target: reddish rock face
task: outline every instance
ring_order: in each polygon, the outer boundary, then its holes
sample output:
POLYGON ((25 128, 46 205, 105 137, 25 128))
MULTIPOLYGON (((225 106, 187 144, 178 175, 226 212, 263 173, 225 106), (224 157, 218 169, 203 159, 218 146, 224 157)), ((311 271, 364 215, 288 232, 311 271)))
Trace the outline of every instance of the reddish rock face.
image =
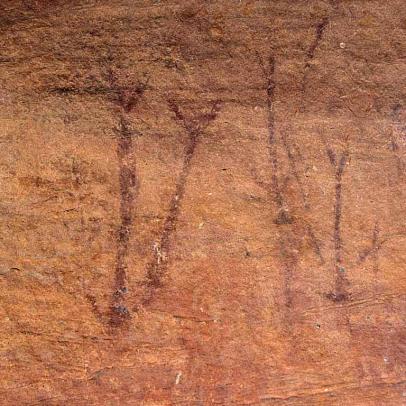
POLYGON ((404 62, 405 8, 402 0, 371 1, 184 1, 85 0, 65 1, 3 0, 0 6, 0 287, 1 291, 0 404, 9 405, 400 405, 405 402, 405 195, 405 66, 404 62))

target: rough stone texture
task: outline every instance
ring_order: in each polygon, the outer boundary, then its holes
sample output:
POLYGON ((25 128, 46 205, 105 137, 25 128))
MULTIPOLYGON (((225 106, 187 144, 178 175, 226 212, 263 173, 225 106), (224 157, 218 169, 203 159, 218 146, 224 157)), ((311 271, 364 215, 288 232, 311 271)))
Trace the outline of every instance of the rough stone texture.
POLYGON ((405 233, 405 50, 406 8, 403 0, 217 0, 209 1, 155 0, 2 0, 0 6, 0 287, 0 377, 1 405, 405 405, 405 233))

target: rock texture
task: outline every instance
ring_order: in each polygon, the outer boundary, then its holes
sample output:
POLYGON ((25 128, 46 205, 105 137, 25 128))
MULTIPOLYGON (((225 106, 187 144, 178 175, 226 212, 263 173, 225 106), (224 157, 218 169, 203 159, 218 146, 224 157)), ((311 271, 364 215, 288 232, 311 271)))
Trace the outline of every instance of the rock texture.
POLYGON ((405 216, 405 49, 406 11, 403 0, 218 0, 208 1, 154 0, 2 0, 0 7, 0 297, 0 385, 2 405, 399 405, 406 401, 405 266, 406 231, 405 216))

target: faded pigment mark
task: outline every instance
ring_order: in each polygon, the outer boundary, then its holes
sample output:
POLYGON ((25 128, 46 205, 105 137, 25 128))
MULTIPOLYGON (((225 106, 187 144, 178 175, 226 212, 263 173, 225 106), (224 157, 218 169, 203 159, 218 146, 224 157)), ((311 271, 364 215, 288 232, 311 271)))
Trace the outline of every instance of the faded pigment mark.
POLYGON ((383 235, 382 234, 379 227, 376 230, 374 227, 373 235, 370 247, 361 251, 358 255, 357 261, 357 265, 361 264, 371 257, 373 260, 375 254, 382 249, 384 245, 395 239, 402 238, 406 238, 406 231, 401 231, 383 235))
POLYGON ((390 149, 395 159, 396 166, 398 178, 401 182, 403 180, 406 171, 405 156, 402 146, 404 146, 404 141, 406 138, 406 126, 404 122, 401 117, 401 114, 404 110, 401 104, 397 104, 391 108, 391 116, 394 126, 391 132, 390 143, 390 149))
MULTIPOLYGON (((285 150, 288 160, 290 170, 297 184, 299 194, 301 198, 304 210, 309 212, 311 208, 309 200, 306 193, 305 186, 299 173, 299 167, 298 158, 303 162, 303 158, 300 152, 297 153, 298 159, 293 151, 288 139, 288 137, 285 131, 281 131, 281 136, 282 144, 285 150)), ((320 242, 316 236, 315 232, 311 223, 305 220, 305 230, 308 237, 312 246, 314 252, 318 258, 320 263, 324 265, 325 261, 320 242)), ((296 151, 299 151, 298 148, 296 148, 296 151)))
MULTIPOLYGON (((277 143, 275 123, 274 106, 276 83, 275 77, 276 63, 275 59, 272 55, 268 58, 268 62, 266 65, 260 55, 256 54, 258 63, 262 71, 265 83, 267 111, 268 115, 268 122, 267 126, 268 134, 268 154, 271 170, 271 181, 269 190, 278 212, 276 217, 274 223, 281 227, 292 224, 294 220, 290 214, 283 193, 283 186, 279 180, 280 174, 280 167, 277 149, 277 143)), ((278 242, 280 253, 283 263, 283 284, 285 305, 287 309, 291 308, 293 299, 291 289, 291 280, 298 260, 295 239, 291 232, 285 231, 278 232, 278 242)))
MULTIPOLYGON (((297 151, 297 158, 291 147, 288 137, 285 131, 279 130, 279 140, 277 137, 275 125, 274 107, 275 91, 276 87, 275 74, 276 61, 274 57, 270 55, 267 66, 257 51, 256 59, 264 78, 266 86, 268 121, 268 142, 269 158, 272 170, 271 179, 271 183, 268 188, 272 190, 273 198, 278 210, 278 215, 274 222, 279 225, 284 224, 293 224, 293 219, 289 212, 288 205, 283 195, 286 184, 280 181, 280 167, 277 149, 278 140, 286 152, 288 160, 290 171, 296 181, 303 206, 305 211, 310 211, 310 204, 305 189, 304 185, 299 173, 298 159, 304 161, 299 151, 297 151)), ((325 263, 324 257, 321 244, 318 239, 311 223, 305 220, 305 232, 310 240, 311 246, 318 259, 321 264, 325 263)), ((325 25, 319 29, 321 36, 325 25)), ((314 53, 315 49, 309 52, 314 53)))

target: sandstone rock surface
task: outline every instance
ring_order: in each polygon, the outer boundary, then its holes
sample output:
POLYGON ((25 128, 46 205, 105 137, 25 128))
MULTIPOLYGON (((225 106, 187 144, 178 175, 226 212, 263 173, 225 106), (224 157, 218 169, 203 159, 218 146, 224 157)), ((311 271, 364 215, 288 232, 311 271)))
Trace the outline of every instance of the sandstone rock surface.
POLYGON ((1 405, 402 405, 406 401, 405 368, 405 275, 406 245, 405 204, 405 52, 406 8, 403 0, 208 0, 2 0, 0 7, 0 383, 1 405))

